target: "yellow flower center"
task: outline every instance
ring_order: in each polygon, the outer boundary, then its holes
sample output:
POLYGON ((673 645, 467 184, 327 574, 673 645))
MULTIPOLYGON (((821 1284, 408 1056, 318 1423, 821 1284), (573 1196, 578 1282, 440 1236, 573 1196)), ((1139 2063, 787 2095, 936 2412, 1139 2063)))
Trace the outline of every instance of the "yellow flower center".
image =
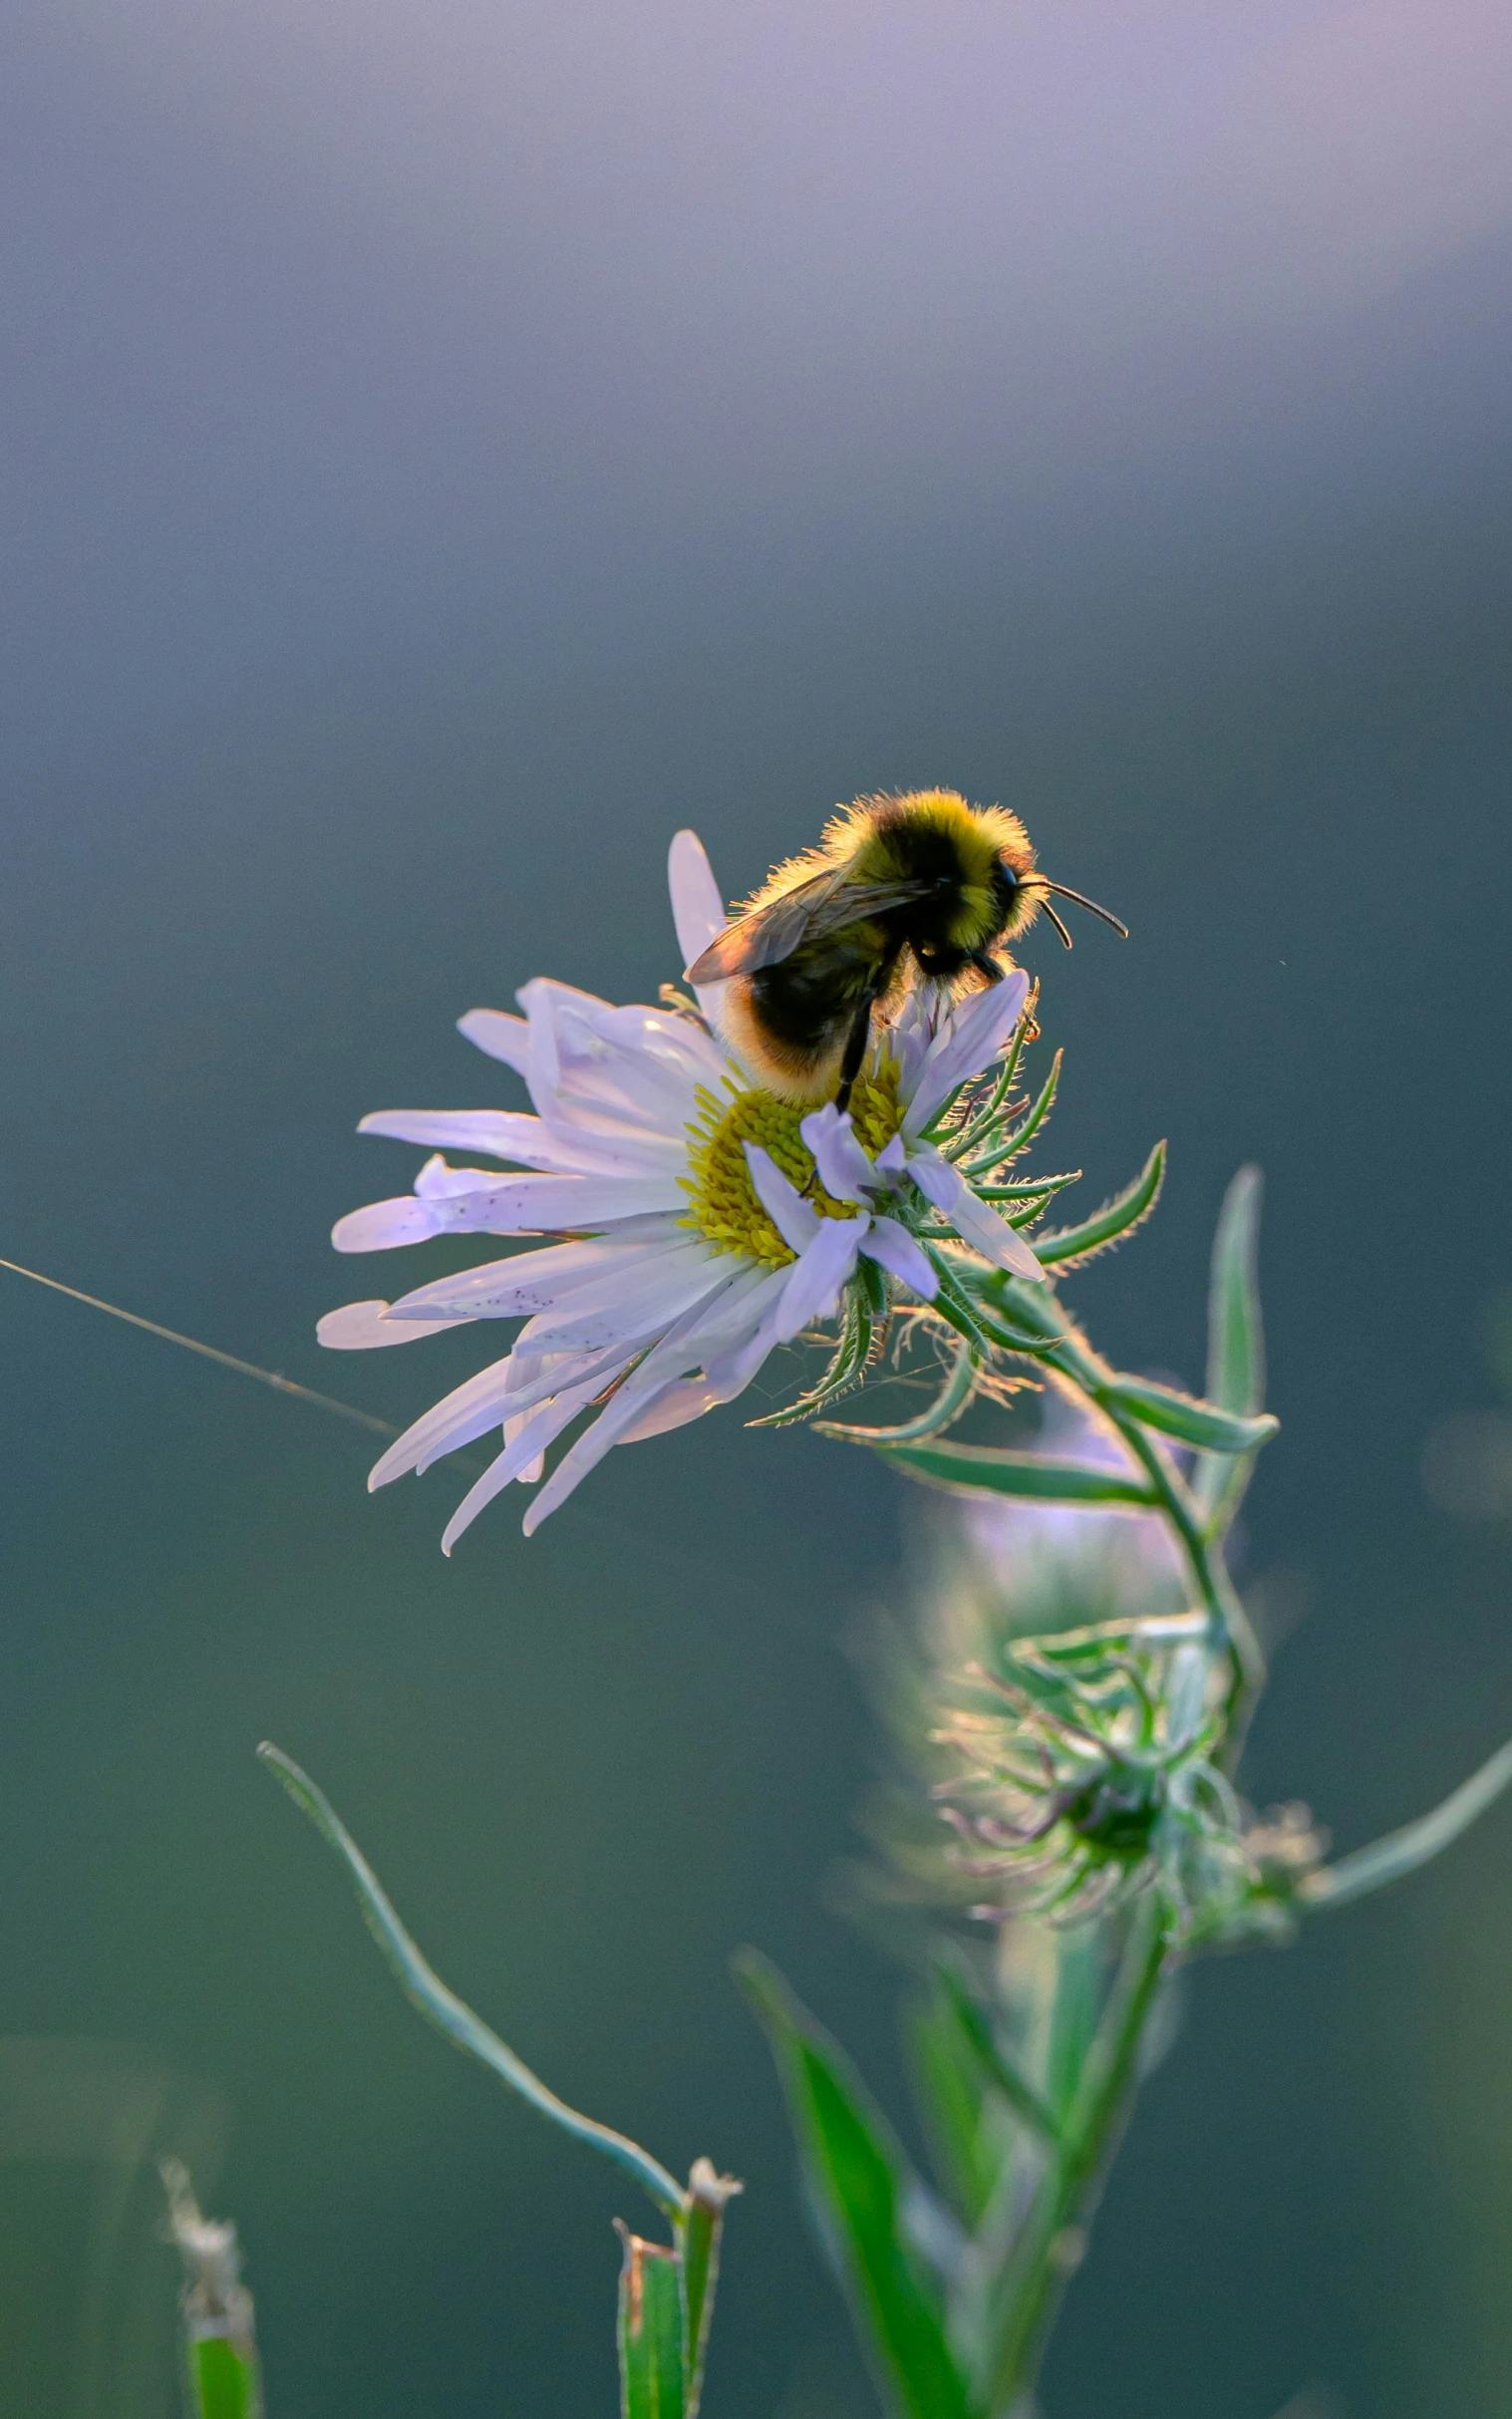
MULTIPOLYGON (((798 1131, 811 1106, 783 1100, 760 1088, 738 1089, 731 1083, 724 1097, 701 1087, 698 1094, 700 1114, 688 1127, 690 1174, 681 1180, 691 1199, 682 1224, 699 1230, 716 1248, 779 1267, 795 1257, 756 1194, 744 1145, 749 1142, 760 1145, 818 1215, 839 1220, 856 1216, 856 1204, 834 1200, 819 1180, 813 1157, 798 1131)), ((896 1062, 885 1057, 853 1089, 850 1106, 855 1134, 873 1160, 900 1127, 896 1062)))

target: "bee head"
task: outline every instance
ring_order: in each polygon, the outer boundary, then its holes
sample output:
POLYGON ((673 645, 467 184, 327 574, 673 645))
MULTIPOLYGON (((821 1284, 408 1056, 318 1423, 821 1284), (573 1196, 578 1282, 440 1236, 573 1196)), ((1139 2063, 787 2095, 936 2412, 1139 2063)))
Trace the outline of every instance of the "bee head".
POLYGON ((1027 929, 1046 899, 1046 885, 1035 869, 1033 853, 1027 844, 1022 847, 1011 843, 998 852, 993 866, 992 885, 995 908, 999 917, 998 932, 1002 940, 1015 937, 1027 929))

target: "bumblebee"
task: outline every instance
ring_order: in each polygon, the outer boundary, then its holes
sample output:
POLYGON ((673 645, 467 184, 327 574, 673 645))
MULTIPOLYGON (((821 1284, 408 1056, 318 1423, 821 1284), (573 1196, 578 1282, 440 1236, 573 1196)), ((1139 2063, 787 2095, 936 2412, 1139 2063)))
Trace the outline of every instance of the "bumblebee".
POLYGON ((832 1096, 843 1111, 865 1057, 873 1011, 894 1005, 912 977, 965 990, 997 983, 1007 969, 999 951, 1023 934, 1043 907, 1067 949, 1071 938, 1051 900, 1053 894, 1086 908, 1127 937, 1126 927, 1106 910, 1038 871, 1034 847, 1019 816, 1000 807, 974 808, 958 792, 938 789, 861 798, 827 823, 818 846, 781 864, 687 972, 696 985, 729 984, 718 1014, 731 1042, 776 1095, 813 1104, 832 1096))

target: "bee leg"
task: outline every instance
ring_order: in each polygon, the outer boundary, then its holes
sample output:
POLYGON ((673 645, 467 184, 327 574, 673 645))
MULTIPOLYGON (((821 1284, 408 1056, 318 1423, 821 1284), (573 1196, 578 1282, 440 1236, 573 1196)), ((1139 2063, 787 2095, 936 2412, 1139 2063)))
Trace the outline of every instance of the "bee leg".
POLYGON ((842 1115, 848 1108, 852 1089, 864 1058, 869 1035, 871 1013, 877 993, 869 988, 859 1001, 846 1043, 834 1104, 842 1115))
POLYGON ((1003 967, 985 949, 972 953, 969 963, 982 975, 989 986, 995 985, 1005 979, 1003 967))

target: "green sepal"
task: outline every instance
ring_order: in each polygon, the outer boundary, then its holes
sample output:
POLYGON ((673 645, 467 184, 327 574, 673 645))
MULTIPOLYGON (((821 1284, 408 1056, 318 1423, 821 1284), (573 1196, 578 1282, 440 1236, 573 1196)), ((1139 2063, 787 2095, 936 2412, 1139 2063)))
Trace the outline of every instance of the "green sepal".
POLYGON ((1057 1097, 1063 1059, 1063 1052, 1058 1050, 1042 1090, 1018 1126, 1010 1128, 1007 1118, 991 1118, 971 1137, 976 1156, 961 1162, 962 1172, 970 1180, 1024 1151, 1048 1119, 1057 1097))
MULTIPOLYGON (((1207 1394, 1210 1400, 1235 1414, 1258 1414, 1264 1402, 1265 1368, 1263 1326, 1257 1274, 1258 1242, 1263 1180, 1257 1166, 1242 1166, 1228 1187, 1215 1232, 1209 1289, 1207 1394)), ((1251 1453, 1236 1458, 1220 1451, 1217 1455, 1202 1452, 1190 1478, 1191 1491, 1205 1526, 1215 1536, 1228 1526, 1242 1499, 1254 1464, 1251 1453)))
POLYGON ((746 1424, 754 1428, 777 1427, 808 1420, 825 1405, 857 1387, 865 1375, 877 1340, 870 1306, 863 1298, 859 1285, 847 1286, 839 1340, 834 1355, 814 1386, 791 1403, 746 1424))
POLYGON ((1033 1250, 1043 1266, 1064 1270, 1082 1265, 1129 1234, 1150 1214, 1157 1200, 1165 1171, 1166 1145, 1163 1140, 1155 1145, 1140 1175, 1093 1216, 1075 1226, 1036 1238, 1033 1250))
POLYGON ((935 1400, 913 1420, 886 1427, 826 1422, 816 1422, 816 1432, 840 1440, 876 1445, 916 1441, 940 1432, 966 1409, 976 1387, 979 1361, 971 1347, 964 1339, 957 1345, 956 1358, 935 1400))
POLYGON ((1247 1415, 1186 1395, 1173 1388, 1119 1374, 1105 1388, 1108 1400, 1146 1426, 1205 1449, 1212 1456, 1252 1455, 1279 1430, 1279 1421, 1271 1414, 1247 1415))
POLYGON ((1076 1170, 1050 1175, 1013 1179, 1000 1184, 977 1183, 973 1188, 981 1198, 994 1201, 1012 1201, 1030 1204, 1043 1197, 1047 1198, 1080 1180, 1082 1171, 1076 1170))
POLYGON ((256 2351, 222 2334, 189 2340, 185 2346, 185 2362, 192 2419, 259 2419, 262 2407, 256 2351))
POLYGON ((570 2135, 601 2151, 635 2180, 662 2211, 676 2222, 683 2215, 685 2195, 674 2177, 644 2149, 620 2133, 581 2114, 562 2101, 435 1974, 406 1931, 376 1877, 323 1793, 293 1760, 268 1741, 256 1751, 294 1801, 346 1863, 370 1932, 411 2003, 457 2046, 477 2058, 541 2114, 570 2135))
POLYGON ((1511 1741, 1495 1752, 1481 1767, 1429 1813, 1377 1841, 1308 1875, 1296 1890, 1300 1904, 1318 1909, 1342 1906, 1371 1893, 1421 1868, 1454 1842, 1512 1783, 1512 1745, 1511 1741))
POLYGON ((624 2249, 619 2284, 617 2330, 621 2393, 621 2419, 686 2419, 684 2320, 679 2262, 671 2248, 642 2240, 618 2220, 614 2221, 624 2249))
POLYGON ((738 1972, 767 2035, 783 2083, 808 2190, 840 2270, 862 2340, 888 2408, 911 2419, 975 2419, 971 2397, 947 2341, 941 2298, 903 2230, 904 2199, 925 2191, 888 2126, 843 2054, 796 2002, 773 1966, 749 1950, 736 1960, 738 1972))
POLYGON ((881 1447, 885 1459, 934 1485, 1054 1502, 1149 1505, 1157 1499, 1148 1483, 1105 1470, 1029 1453, 945 1443, 881 1447))

